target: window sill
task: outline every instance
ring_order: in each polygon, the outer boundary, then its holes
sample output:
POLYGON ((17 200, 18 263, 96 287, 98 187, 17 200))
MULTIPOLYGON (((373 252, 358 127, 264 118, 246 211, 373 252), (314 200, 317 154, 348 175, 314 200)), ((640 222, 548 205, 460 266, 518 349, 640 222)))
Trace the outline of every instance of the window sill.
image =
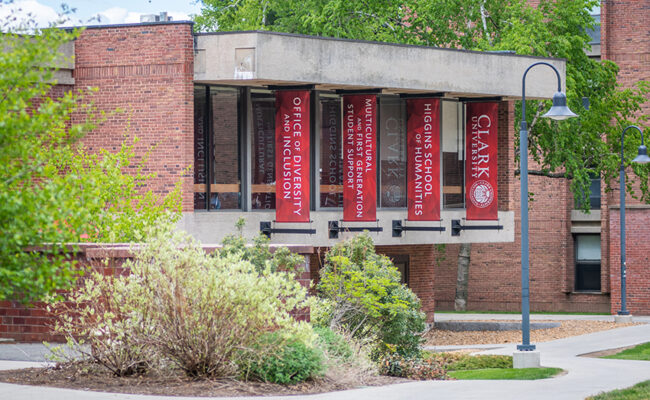
POLYGON ((609 293, 600 291, 589 291, 585 290, 583 291, 574 291, 568 292, 568 294, 573 295, 609 295, 609 293))

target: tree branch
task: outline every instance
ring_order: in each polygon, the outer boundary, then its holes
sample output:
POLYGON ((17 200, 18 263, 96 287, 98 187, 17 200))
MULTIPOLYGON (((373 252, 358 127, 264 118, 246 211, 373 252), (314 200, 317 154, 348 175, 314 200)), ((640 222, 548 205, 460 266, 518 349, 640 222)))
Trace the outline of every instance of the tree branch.
MULTIPOLYGON (((538 170, 528 170, 528 174, 531 175, 538 176, 542 176, 552 178, 560 178, 573 179, 572 175, 570 173, 568 176, 564 173, 554 173, 538 170)), ((514 172, 514 176, 518 176, 522 173, 520 173, 520 169, 516 169, 514 172)))

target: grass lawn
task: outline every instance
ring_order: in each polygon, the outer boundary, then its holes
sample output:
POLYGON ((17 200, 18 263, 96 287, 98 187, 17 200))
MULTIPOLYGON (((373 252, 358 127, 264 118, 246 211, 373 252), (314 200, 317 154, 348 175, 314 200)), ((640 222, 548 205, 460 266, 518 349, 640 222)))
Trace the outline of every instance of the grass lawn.
POLYGON ((612 359, 640 360, 650 361, 650 342, 641 344, 632 348, 624 350, 616 354, 601 357, 601 358, 612 359))
POLYGON ((647 380, 629 388, 611 391, 611 392, 604 393, 588 398, 588 400, 643 400, 650 399, 650 380, 647 380))
POLYGON ((461 380, 533 380, 549 378, 554 376, 563 371, 559 368, 525 368, 521 369, 507 368, 490 369, 465 370, 448 372, 450 377, 461 380))

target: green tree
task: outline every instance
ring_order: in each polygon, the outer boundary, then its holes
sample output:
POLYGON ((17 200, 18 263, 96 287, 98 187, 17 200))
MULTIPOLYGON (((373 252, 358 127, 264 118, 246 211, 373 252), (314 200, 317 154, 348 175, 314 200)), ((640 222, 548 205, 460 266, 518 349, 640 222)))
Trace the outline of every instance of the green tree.
MULTIPOLYGON (((538 163, 540 169, 529 172, 540 175, 569 178, 574 196, 579 200, 588 200, 590 175, 602 176, 607 183, 617 178, 620 157, 618 150, 622 128, 631 123, 640 123, 648 117, 640 112, 649 92, 648 82, 641 82, 631 88, 621 90, 617 82, 618 68, 614 62, 590 59, 585 52, 589 47, 589 37, 585 30, 595 25, 588 11, 600 3, 596 0, 541 0, 537 8, 531 7, 526 0, 407 0, 396 2, 389 0, 363 1, 329 0, 202 0, 203 9, 195 19, 198 30, 246 30, 257 29, 354 39, 360 39, 486 51, 512 51, 524 55, 565 58, 567 62, 566 86, 569 105, 581 117, 558 124, 538 117, 549 107, 548 102, 531 101, 528 107, 530 153, 538 163), (583 109, 581 97, 589 97, 591 105, 589 110, 583 109)), ((650 202, 650 193, 647 186, 648 168, 634 165, 632 169, 642 183, 639 197, 650 202)), ((634 131, 626 139, 627 161, 640 142, 634 131)), ((586 208, 589 201, 582 201, 586 208)), ((549 82, 550 89, 556 83, 549 82)))
POLYGON ((152 175, 142 174, 142 162, 135 162, 134 144, 127 141, 117 153, 103 151, 99 154, 89 154, 78 141, 103 117, 93 111, 92 103, 84 95, 92 94, 73 91, 61 92, 55 88, 55 72, 63 57, 57 49, 78 36, 79 32, 56 29, 35 29, 33 23, 22 26, 23 35, 10 31, 0 35, 0 120, 0 249, 0 299, 34 300, 71 285, 79 273, 71 259, 70 249, 75 246, 64 244, 85 241, 124 241, 141 240, 143 228, 163 219, 175 220, 180 212, 180 188, 163 198, 141 189, 152 175))

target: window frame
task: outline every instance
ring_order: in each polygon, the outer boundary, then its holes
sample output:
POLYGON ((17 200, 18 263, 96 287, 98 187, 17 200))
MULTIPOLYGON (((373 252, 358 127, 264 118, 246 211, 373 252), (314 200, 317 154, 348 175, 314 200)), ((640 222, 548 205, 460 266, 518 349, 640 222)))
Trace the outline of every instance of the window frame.
POLYGON ((600 234, 579 233, 573 235, 574 243, 574 280, 573 289, 575 292, 598 293, 602 293, 602 238, 600 234), (599 239, 599 243, 601 247, 600 258, 599 260, 592 259, 578 260, 579 237, 585 237, 588 236, 597 236, 599 239), (598 289, 582 288, 578 286, 580 282, 578 278, 580 273, 583 268, 595 267, 598 266, 598 289))

